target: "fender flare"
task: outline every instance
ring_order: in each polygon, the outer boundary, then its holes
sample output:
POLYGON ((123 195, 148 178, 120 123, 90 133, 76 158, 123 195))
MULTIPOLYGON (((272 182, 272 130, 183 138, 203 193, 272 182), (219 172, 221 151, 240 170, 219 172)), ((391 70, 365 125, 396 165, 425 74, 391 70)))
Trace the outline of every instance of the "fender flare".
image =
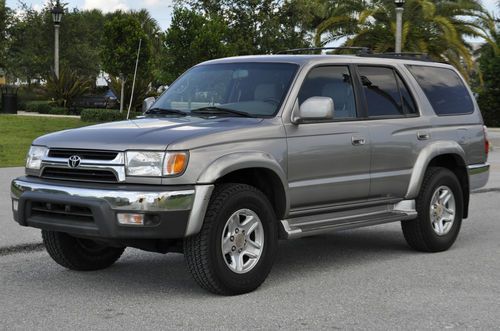
POLYGON ((466 165, 465 158, 465 152, 461 146, 455 141, 436 141, 426 146, 420 153, 413 168, 411 177, 405 199, 415 199, 418 195, 427 169, 430 162, 436 157, 441 155, 450 154, 458 156, 466 165))
POLYGON ((197 180, 197 184, 212 184, 220 178, 234 171, 252 168, 263 168, 271 171, 279 177, 285 197, 285 214, 287 214, 290 208, 290 204, 288 192, 287 177, 283 169, 276 159, 271 155, 267 153, 255 151, 249 151, 247 152, 238 152, 225 155, 217 159, 207 166, 201 173, 197 180))

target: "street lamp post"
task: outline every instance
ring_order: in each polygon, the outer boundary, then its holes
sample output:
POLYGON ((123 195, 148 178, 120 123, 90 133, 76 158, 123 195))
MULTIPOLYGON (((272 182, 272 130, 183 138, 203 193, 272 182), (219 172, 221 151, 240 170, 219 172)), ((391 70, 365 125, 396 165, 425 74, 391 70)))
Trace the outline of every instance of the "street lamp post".
POLYGON ((52 8, 52 12, 51 10, 54 25, 55 33, 54 38, 55 42, 54 51, 54 71, 57 78, 59 78, 59 31, 60 25, 64 11, 61 5, 59 0, 57 0, 56 5, 52 8))
POLYGON ((396 10, 396 37, 395 52, 397 53, 401 53, 402 51, 402 39, 403 17, 404 7, 405 0, 395 0, 396 10))

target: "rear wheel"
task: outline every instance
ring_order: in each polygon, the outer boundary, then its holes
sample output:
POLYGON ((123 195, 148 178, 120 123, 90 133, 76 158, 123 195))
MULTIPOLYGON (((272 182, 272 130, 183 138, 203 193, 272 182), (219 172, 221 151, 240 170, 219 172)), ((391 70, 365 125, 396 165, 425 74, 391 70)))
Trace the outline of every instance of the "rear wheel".
POLYGON ((444 251, 450 248, 456 240, 460 230, 463 214, 463 196, 461 186, 455 174, 446 168, 432 167, 427 170, 417 202, 417 206, 418 218, 414 220, 401 222, 404 236, 408 244, 413 248, 420 251, 431 252, 435 252, 444 251))
POLYGON ((73 270, 86 271, 103 269, 109 267, 119 259, 126 248, 110 247, 102 243, 88 239, 77 238, 65 233, 42 230, 42 238, 47 251, 54 261, 66 268, 73 270))
POLYGON ((208 208, 202 229, 197 235, 184 239, 184 253, 189 270, 198 284, 203 288, 213 293, 225 295, 234 295, 250 292, 262 284, 270 271, 276 255, 278 240, 278 232, 275 214, 269 202, 263 193, 251 186, 242 184, 223 184, 215 190, 208 208))

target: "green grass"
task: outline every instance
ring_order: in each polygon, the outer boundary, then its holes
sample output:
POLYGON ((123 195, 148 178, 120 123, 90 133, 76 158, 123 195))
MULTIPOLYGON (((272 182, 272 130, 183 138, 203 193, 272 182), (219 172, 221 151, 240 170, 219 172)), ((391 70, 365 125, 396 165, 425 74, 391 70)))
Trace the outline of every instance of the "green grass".
POLYGON ((33 140, 38 137, 45 134, 66 129, 75 128, 89 125, 89 123, 82 123, 79 119, 75 118, 36 117, 32 116, 0 115, 0 167, 13 167, 24 166, 26 154, 33 140))

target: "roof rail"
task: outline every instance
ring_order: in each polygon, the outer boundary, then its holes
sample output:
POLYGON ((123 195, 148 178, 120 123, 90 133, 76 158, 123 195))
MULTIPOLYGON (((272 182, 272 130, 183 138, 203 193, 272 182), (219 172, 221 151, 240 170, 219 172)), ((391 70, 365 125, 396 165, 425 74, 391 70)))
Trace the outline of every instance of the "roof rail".
POLYGON ((402 59, 419 61, 432 62, 437 62, 431 58, 428 54, 424 53, 411 52, 407 52, 397 53, 390 52, 388 53, 382 53, 362 54, 358 54, 358 56, 367 57, 383 58, 396 59, 402 59))
POLYGON ((357 55, 368 55, 372 53, 370 49, 366 47, 315 47, 311 48, 302 48, 283 50, 276 53, 277 54, 289 54, 307 52, 315 51, 332 50, 350 50, 357 51, 357 55))

